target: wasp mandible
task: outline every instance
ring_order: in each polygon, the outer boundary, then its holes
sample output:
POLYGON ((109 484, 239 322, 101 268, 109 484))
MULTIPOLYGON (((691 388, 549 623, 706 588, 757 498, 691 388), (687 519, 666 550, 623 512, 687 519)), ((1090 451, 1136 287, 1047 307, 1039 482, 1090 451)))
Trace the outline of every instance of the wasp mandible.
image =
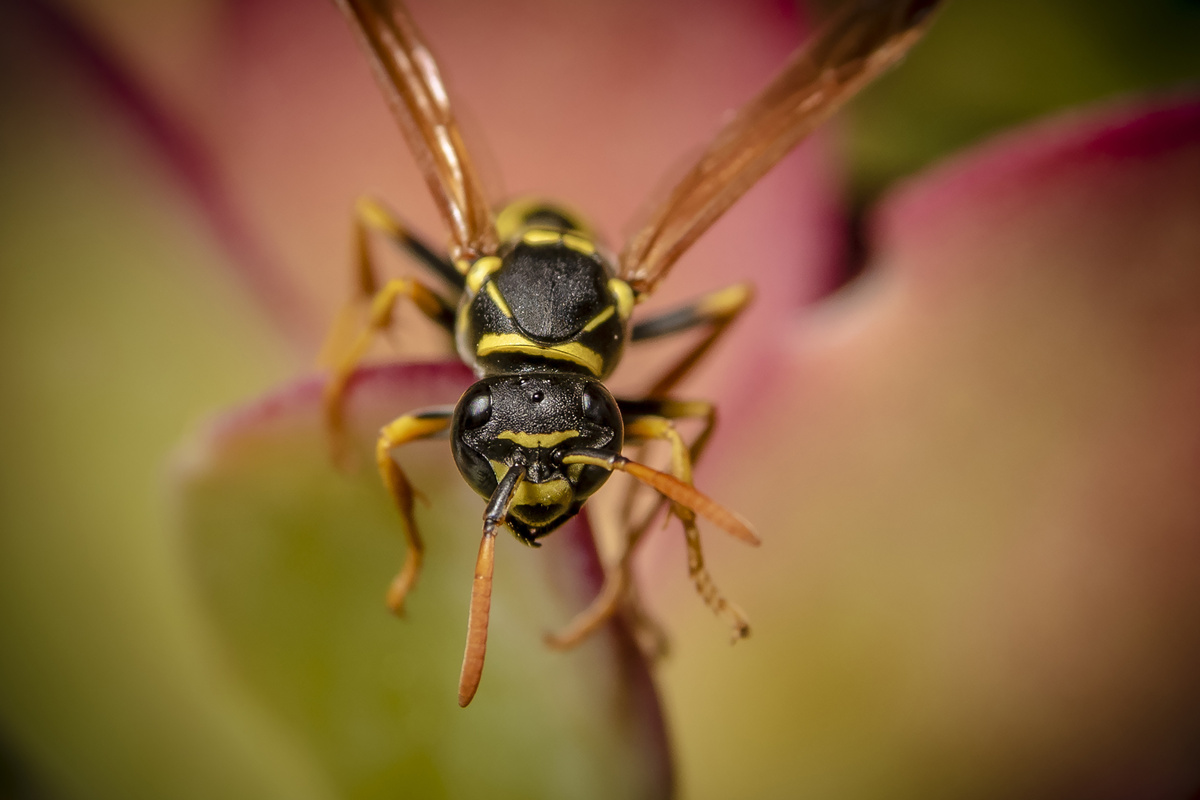
MULTIPOLYGON (((486 649, 496 531, 502 525, 532 547, 573 516, 614 471, 622 471, 659 493, 685 531, 690 575, 707 605, 729 621, 736 640, 750 631, 744 616, 717 589, 705 568, 696 521, 697 515, 750 545, 760 542, 746 521, 692 487, 691 469, 712 432, 716 414, 710 402, 676 400, 671 393, 749 303, 751 287, 737 284, 671 312, 633 323, 633 312, 698 238, 781 158, 868 82, 899 60, 925 31, 938 0, 851 0, 792 57, 776 77, 730 120, 615 259, 606 253, 587 224, 572 212, 547 202, 517 201, 493 213, 462 139, 436 62, 400 0, 336 0, 356 32, 450 234, 448 256, 439 255, 378 203, 364 198, 357 206, 354 230, 357 294, 370 305, 362 331, 343 345, 335 331, 325 349, 333 369, 323 397, 326 419, 336 444, 344 427, 342 405, 347 382, 375 336, 391 327, 395 305, 404 298, 453 336, 459 356, 479 377, 455 405, 416 410, 384 425, 376 444, 376 464, 401 517, 408 548, 405 563, 388 590, 388 606, 398 614, 421 569, 424 549, 413 514, 413 490, 392 451, 405 443, 448 434, 455 462, 467 483, 487 501, 471 597, 466 648, 459 684, 459 704, 466 707, 478 688, 486 649), (695 329, 705 333, 641 400, 616 399, 605 386, 627 344, 695 329), (394 279, 379 285, 367 245, 371 233, 382 234, 458 291, 448 299, 416 279, 394 279), (658 471, 621 455, 625 444, 663 440, 671 450, 670 472, 658 471), (689 445, 678 432, 676 422, 699 419, 702 430, 689 445)), ((613 614, 631 586, 629 557, 647 525, 628 525, 624 554, 608 572, 599 597, 549 643, 566 648, 582 640, 613 614)))

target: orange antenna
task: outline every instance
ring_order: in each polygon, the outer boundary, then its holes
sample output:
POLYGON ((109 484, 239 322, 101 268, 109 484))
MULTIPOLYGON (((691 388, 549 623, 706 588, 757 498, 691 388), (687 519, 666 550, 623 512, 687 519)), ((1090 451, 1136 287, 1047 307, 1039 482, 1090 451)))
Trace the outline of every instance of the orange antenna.
POLYGON ((746 520, 688 484, 670 475, 618 455, 604 454, 592 451, 577 450, 563 457, 562 464, 585 464, 624 472, 654 489, 667 498, 707 519, 732 536, 751 545, 760 545, 761 541, 746 520))
POLYGON ((472 700, 480 683, 486 652, 492 588, 494 561, 494 545, 496 529, 505 519, 517 486, 525 474, 525 467, 509 468, 490 499, 484 518, 483 534, 477 559, 468 619, 468 631, 463 663, 460 675, 458 698, 459 706, 465 708, 472 700))

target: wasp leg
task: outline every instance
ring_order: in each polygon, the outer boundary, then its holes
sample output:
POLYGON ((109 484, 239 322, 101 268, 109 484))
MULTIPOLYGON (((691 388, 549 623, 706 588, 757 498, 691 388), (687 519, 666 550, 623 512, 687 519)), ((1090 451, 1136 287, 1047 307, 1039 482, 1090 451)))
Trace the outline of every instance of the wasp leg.
POLYGON ((317 359, 318 365, 328 367, 341 361, 340 354, 345 352, 353 342, 360 328, 365 307, 379 289, 379 282, 372 263, 369 239, 372 232, 382 235, 422 265, 442 278, 457 291, 452 299, 456 302, 465 285, 463 276, 444 258, 438 255, 415 235, 382 204, 370 197, 360 197, 356 204, 352 224, 354 283, 352 294, 339 313, 317 359))
POLYGON ((352 345, 334 367, 323 391, 323 407, 333 455, 336 462, 343 462, 345 453, 345 423, 343 413, 345 390, 352 374, 369 347, 374 335, 390 327, 396 302, 401 297, 410 298, 427 317, 451 327, 454 309, 443 299, 418 282, 406 279, 393 279, 388 281, 372 300, 367 323, 352 345))
MULTIPOLYGON (((631 341, 642 341, 669 336, 708 324, 709 330, 645 392, 647 397, 662 399, 696 367, 753 299, 753 287, 749 284, 737 284, 703 296, 688 305, 650 318, 635 325, 631 332, 631 341)), ((673 419, 701 416, 705 418, 705 425, 689 449, 693 464, 698 461, 715 425, 715 412, 712 405, 706 403, 698 414, 687 408, 674 409, 665 406, 657 409, 647 407, 642 413, 655 414, 673 419)), ((622 496, 620 515, 629 529, 644 531, 665 502, 659 499, 638 524, 633 523, 634 508, 645 487, 633 483, 622 496)))
POLYGON ((709 351, 753 298, 753 287, 748 284, 737 284, 704 296, 688 305, 635 324, 631 331, 631 341, 636 342, 663 337, 704 325, 710 326, 708 332, 646 392, 648 397, 664 397, 682 380, 709 351))
MULTIPOLYGON (((689 575, 701 597, 714 613, 726 619, 731 625, 734 641, 749 635, 749 625, 743 613, 723 596, 705 567, 695 512, 691 509, 676 502, 671 504, 672 514, 682 522, 687 546, 689 575)), ((692 459, 688 448, 672 422, 667 416, 647 415, 633 418, 626 425, 626 436, 634 439, 667 441, 671 448, 671 474, 688 486, 692 485, 692 459)), ((664 410, 673 411, 670 405, 673 401, 664 401, 664 410)))
POLYGON ((376 335, 390 327, 396 300, 401 296, 410 298, 424 314, 452 334, 454 323, 454 303, 442 297, 418 281, 408 280, 390 280, 380 288, 372 261, 369 238, 372 231, 382 234, 417 260, 461 290, 463 279, 450 264, 436 255, 380 204, 368 198, 361 198, 356 206, 353 224, 353 238, 355 273, 353 295, 339 313, 318 357, 318 364, 331 369, 331 378, 324 388, 324 411, 335 462, 343 462, 345 458, 342 406, 347 382, 376 335))
MULTIPOLYGON (((691 487, 692 450, 700 451, 715 419, 712 405, 704 402, 659 401, 620 402, 625 421, 627 441, 665 440, 671 445, 671 475, 691 487), (690 449, 670 419, 700 416, 707 420, 705 431, 690 449)), ((646 625, 644 638, 658 643, 653 649, 660 652, 664 647, 658 627, 636 603, 632 590, 631 566, 633 554, 661 505, 659 503, 638 525, 626 526, 625 546, 619 560, 606 570, 604 584, 598 596, 560 632, 544 637, 549 645, 563 649, 575 646, 600 627, 625 604, 635 626, 646 625)), ((688 547, 689 573, 701 596, 714 612, 730 621, 736 639, 748 635, 749 626, 741 612, 720 593, 705 567, 693 510, 673 502, 673 513, 683 524, 688 547)))
POLYGON ((442 406, 422 410, 398 418, 382 428, 376 446, 376 461, 385 486, 392 497, 401 516, 407 548, 405 563, 392 581, 387 592, 387 605, 394 614, 402 615, 404 599, 415 583, 422 565, 423 545, 413 514, 414 492, 403 471, 392 456, 391 451, 398 446, 417 440, 431 438, 444 434, 450 426, 454 407, 442 406))
MULTIPOLYGON (((667 501, 661 497, 637 524, 631 524, 633 514, 632 503, 637 489, 645 488, 636 483, 625 496, 619 519, 624 521, 624 540, 620 559, 605 570, 605 580, 600 592, 587 609, 580 613, 561 631, 544 637, 547 644, 558 649, 568 649, 580 643, 599 628, 624 604, 639 638, 649 642, 648 653, 657 657, 666 653, 667 643, 661 627, 641 605, 636 595, 631 573, 633 555, 652 522, 667 501)), ((631 421, 643 417, 657 416, 671 419, 698 418, 704 420, 702 430, 687 452, 687 460, 693 465, 702 453, 716 422, 715 406, 703 401, 650 400, 636 401, 617 400, 624 419, 631 421)), ((627 435, 633 438, 633 433, 627 429, 627 435)))
POLYGON ((562 630, 555 633, 547 633, 544 637, 545 643, 551 647, 564 650, 575 647, 597 630, 614 615, 627 595, 631 584, 630 559, 634 547, 627 541, 624 551, 619 561, 606 569, 604 582, 599 593, 587 608, 575 616, 562 630))

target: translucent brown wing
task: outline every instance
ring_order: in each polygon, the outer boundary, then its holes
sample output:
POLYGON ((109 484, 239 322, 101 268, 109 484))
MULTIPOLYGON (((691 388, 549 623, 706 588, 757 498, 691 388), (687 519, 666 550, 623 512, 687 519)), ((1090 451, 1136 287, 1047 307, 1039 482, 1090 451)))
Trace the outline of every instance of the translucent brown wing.
POLYGON ((631 238, 621 255, 619 273, 640 295, 650 292, 667 271, 709 226, 788 152, 866 84, 897 62, 922 35, 939 0, 851 0, 792 57, 782 72, 729 122, 638 233, 631 238))
POLYGON ((490 208, 462 142, 437 65, 406 10, 398 0, 336 0, 337 4, 351 21, 368 53, 378 81, 426 180, 437 206, 451 233, 453 259, 472 259, 495 251, 496 236, 490 208))

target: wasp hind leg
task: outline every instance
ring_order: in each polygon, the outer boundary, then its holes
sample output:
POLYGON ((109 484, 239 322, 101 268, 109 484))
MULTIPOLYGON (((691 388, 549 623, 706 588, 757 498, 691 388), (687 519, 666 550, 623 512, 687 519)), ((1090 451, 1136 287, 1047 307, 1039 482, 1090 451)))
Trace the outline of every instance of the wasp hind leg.
POLYGON ((383 427, 376 444, 376 462, 384 483, 400 514, 407 546, 407 552, 404 564, 389 586, 387 597, 388 608, 397 615, 402 615, 404 601, 419 576, 423 558, 423 544, 413 514, 413 500, 417 495, 403 471, 392 455, 392 450, 409 442, 441 436, 448 431, 453 415, 453 406, 439 406, 419 411, 400 417, 383 427))
POLYGON ((454 304, 418 281, 407 279, 391 279, 379 287, 369 247, 369 234, 373 231, 381 233, 412 255, 421 263, 461 289, 463 279, 450 264, 437 256, 378 203, 365 198, 357 204, 354 222, 355 287, 353 295, 341 311, 322 348, 318 361, 332 371, 323 393, 324 415, 335 462, 344 463, 346 455, 343 409, 345 393, 350 378, 377 335, 391 328, 396 303, 401 297, 410 299, 423 314, 452 334, 454 325, 454 304))

